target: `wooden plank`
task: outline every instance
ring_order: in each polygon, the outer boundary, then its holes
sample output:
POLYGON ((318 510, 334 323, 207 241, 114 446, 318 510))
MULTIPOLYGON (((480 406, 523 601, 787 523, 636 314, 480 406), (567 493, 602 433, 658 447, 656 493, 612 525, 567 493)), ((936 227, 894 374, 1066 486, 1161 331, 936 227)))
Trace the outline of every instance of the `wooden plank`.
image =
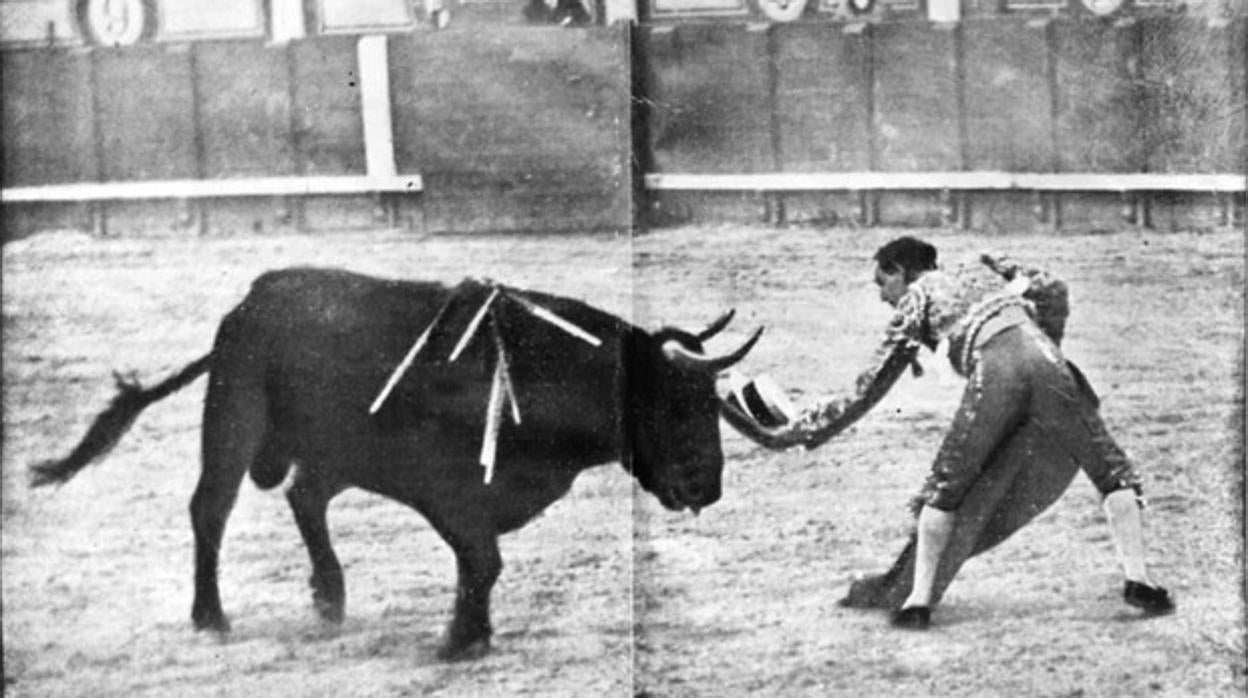
POLYGON ((91 55, 84 51, 38 49, 5 52, 0 63, 0 150, 3 154, 3 184, 28 186, 70 181, 91 181, 99 178, 93 127, 92 74, 91 55))
POLYGON ((228 179, 250 177, 292 176, 297 174, 291 124, 291 105, 289 79, 284 48, 270 46, 255 40, 199 42, 194 45, 196 73, 199 87, 198 117, 203 149, 202 179, 228 179))
POLYGON ((101 179, 108 181, 165 180, 196 177, 199 168, 195 151, 194 99, 191 74, 192 68, 189 44, 148 44, 135 46, 94 50, 97 74, 97 116, 100 129, 101 179))
POLYGON ((1140 106, 1147 118, 1142 119, 1139 140, 1144 144, 1148 172, 1203 172, 1235 169, 1238 162, 1237 120, 1243 115, 1242 90, 1236 95, 1233 73, 1232 33, 1229 26, 1214 26, 1199 18, 1165 15, 1143 18, 1139 21, 1141 41, 1138 64, 1141 96, 1140 106))
POLYGON ((690 191, 810 191, 833 190, 862 191, 893 190, 948 190, 999 191, 1003 190, 1128 192, 1133 191, 1244 192, 1246 177, 1239 174, 1179 174, 1025 173, 980 171, 976 172, 900 172, 774 173, 713 175, 693 174, 650 174, 646 176, 646 185, 649 190, 690 191))
POLYGON ((669 33, 642 32, 638 50, 644 52, 651 70, 649 87, 651 151, 657 168, 671 171, 734 172, 764 172, 774 167, 770 129, 770 111, 768 81, 768 35, 741 24, 681 24, 669 33))
POLYGON ((957 32, 925 23, 899 21, 872 25, 873 125, 876 148, 872 168, 887 171, 913 171, 952 170, 965 167, 958 129, 960 117, 957 54, 957 32))
POLYGON ((1018 19, 994 17, 987 19, 974 19, 963 22, 965 82, 965 116, 967 159, 967 170, 997 170, 1031 172, 1053 171, 1056 161, 1052 133, 1051 96, 1048 83, 1046 31, 1044 25, 1018 19))
POLYGON ((1140 172, 1146 170, 1148 149, 1139 136, 1145 114, 1141 112, 1142 85, 1138 78, 1138 22, 1115 23, 1082 21, 1078 18, 1057 18, 1051 24, 1057 107, 1055 118, 1058 159, 1058 169, 1075 172, 1140 172))
POLYGON ((418 193, 424 188, 421 175, 401 175, 385 177, 354 176, 288 177, 268 177, 210 180, 176 180, 61 184, 0 189, 0 203, 31 203, 171 199, 192 199, 259 196, 298 196, 381 193, 418 193))
POLYGON ((784 170, 809 172, 871 169, 870 42, 863 34, 847 34, 841 25, 832 23, 794 23, 772 27, 778 41, 778 78, 777 92, 781 143, 778 148, 784 155, 784 170))
POLYGON ((314 37, 289 43, 293 95, 292 114, 296 122, 293 129, 304 173, 314 175, 362 175, 367 174, 362 107, 357 60, 357 37, 344 35, 314 37))

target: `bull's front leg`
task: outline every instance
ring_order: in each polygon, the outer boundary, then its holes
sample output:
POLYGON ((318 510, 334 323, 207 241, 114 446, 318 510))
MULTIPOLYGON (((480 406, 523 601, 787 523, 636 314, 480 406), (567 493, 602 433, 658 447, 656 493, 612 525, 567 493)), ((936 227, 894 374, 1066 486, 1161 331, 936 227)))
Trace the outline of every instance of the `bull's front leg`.
POLYGON ((453 616, 438 655, 441 660, 454 661, 478 658, 489 651, 492 631, 489 604, 492 588, 501 571, 502 563, 496 534, 491 533, 451 541, 457 561, 458 584, 453 616))

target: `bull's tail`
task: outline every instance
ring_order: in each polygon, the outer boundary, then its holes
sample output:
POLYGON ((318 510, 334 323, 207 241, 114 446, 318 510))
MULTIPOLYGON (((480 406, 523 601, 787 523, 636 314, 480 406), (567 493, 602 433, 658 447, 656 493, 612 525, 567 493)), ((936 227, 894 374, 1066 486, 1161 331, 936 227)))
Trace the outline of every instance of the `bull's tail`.
POLYGON ((148 406, 183 388, 208 370, 211 360, 211 353, 189 364, 179 371, 153 387, 144 389, 136 379, 115 375, 119 392, 104 411, 98 415, 81 441, 66 458, 41 462, 31 467, 31 487, 38 487, 51 484, 63 484, 92 462, 102 457, 110 451, 131 427, 141 412, 148 406))

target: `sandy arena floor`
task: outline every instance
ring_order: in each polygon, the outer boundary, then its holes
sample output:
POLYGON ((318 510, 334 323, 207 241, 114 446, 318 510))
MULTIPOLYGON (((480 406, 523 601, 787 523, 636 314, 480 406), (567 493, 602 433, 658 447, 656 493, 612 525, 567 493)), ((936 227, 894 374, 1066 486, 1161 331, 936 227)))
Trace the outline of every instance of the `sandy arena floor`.
POLYGON ((1061 501, 1011 540, 964 567, 926 635, 890 632, 883 615, 835 606, 851 579, 886 568, 910 526, 906 510, 957 402, 960 386, 927 357, 928 376, 905 380, 853 430, 814 452, 773 454, 725 431, 725 498, 696 518, 665 511, 615 464, 594 469, 537 522, 503 540, 505 570, 494 594, 495 652, 474 664, 441 665, 432 656, 452 603, 455 569, 448 549, 417 514, 386 500, 353 491, 334 501, 329 518, 347 577, 348 619, 339 629, 322 625, 311 611, 307 557, 282 497, 246 485, 226 531, 221 593, 235 630, 226 640, 193 632, 190 623, 192 540, 186 506, 196 478, 201 381, 150 409, 111 456, 59 490, 28 490, 25 466, 68 450, 111 396, 114 368, 154 381, 206 351, 221 317, 262 270, 297 264, 340 266, 381 275, 456 281, 473 274, 583 299, 652 329, 668 323, 696 329, 731 306, 739 320, 712 348, 733 346, 757 323, 769 329, 742 369, 769 373, 801 399, 849 387, 888 317, 870 282, 870 253, 898 231, 707 226, 659 231, 639 237, 414 237, 397 233, 207 240, 98 240, 70 233, 37 236, 4 246, 3 640, 6 695, 20 696, 782 695, 787 696, 1233 696, 1246 691, 1242 568, 1244 249, 1240 233, 994 237, 926 230, 951 262, 991 248, 1045 263, 1071 282, 1073 308, 1066 347, 1102 394, 1108 426, 1144 471, 1151 506, 1147 513, 1154 572, 1179 600, 1178 615, 1143 621, 1120 601, 1121 576, 1093 488, 1081 476, 1061 501))

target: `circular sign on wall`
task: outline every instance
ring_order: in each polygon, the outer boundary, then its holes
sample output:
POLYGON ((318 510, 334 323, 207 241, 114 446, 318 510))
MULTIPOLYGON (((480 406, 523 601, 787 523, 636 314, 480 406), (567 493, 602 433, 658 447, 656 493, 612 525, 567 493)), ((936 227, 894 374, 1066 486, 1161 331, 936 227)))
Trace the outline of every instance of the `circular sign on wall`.
POLYGON ((1126 0, 1075 0, 1081 9, 1090 14, 1103 17, 1107 17, 1113 15, 1121 10, 1126 5, 1126 0))
POLYGON ((91 45, 120 46, 132 45, 149 38, 154 33, 156 21, 156 9, 153 0, 79 0, 76 14, 84 37, 91 45))
POLYGON ((762 12, 771 22, 790 22, 799 18, 804 12, 806 5, 806 0, 759 0, 759 6, 762 12))
POLYGON ((861 15, 870 13, 874 8, 874 0, 846 0, 846 3, 850 11, 854 15, 861 15))

